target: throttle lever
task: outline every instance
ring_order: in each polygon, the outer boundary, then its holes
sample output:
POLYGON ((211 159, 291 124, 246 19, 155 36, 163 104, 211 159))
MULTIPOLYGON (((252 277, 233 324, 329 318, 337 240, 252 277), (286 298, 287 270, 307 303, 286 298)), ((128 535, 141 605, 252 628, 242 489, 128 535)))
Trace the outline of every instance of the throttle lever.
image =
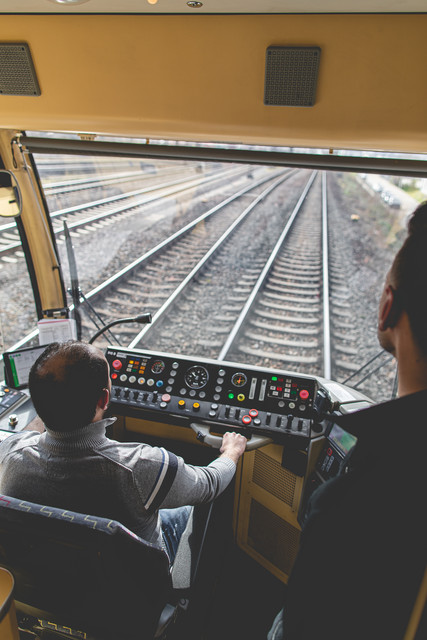
MULTIPOLYGON (((210 430, 207 426, 195 423, 191 423, 190 426, 196 434, 197 439, 214 448, 220 449, 222 445, 222 437, 210 434, 210 430)), ((250 451, 272 443, 273 440, 264 436, 252 435, 251 439, 247 441, 245 451, 250 451)))

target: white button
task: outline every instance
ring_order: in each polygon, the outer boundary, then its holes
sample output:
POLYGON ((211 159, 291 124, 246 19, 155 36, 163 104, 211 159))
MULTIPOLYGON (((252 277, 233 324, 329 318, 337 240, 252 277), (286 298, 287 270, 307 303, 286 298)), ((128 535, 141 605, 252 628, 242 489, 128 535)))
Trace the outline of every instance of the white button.
POLYGON ((125 381, 127 380, 127 376, 126 374, 122 374, 120 377, 120 381, 124 382, 125 381))
POLYGON ((153 386, 155 383, 154 379, 148 379, 147 381, 147 385, 149 386, 153 386))
POLYGON ((145 383, 145 379, 144 377, 140 377, 139 379, 138 377, 138 384, 143 385, 145 383))

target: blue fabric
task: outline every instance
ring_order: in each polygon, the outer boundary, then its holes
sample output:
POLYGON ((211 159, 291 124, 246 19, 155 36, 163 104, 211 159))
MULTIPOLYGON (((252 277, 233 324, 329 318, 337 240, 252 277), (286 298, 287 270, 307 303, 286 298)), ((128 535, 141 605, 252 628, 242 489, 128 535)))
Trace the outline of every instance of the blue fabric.
POLYGON ((175 558, 179 542, 188 522, 189 517, 191 513, 191 506, 184 506, 173 509, 160 509, 159 512, 161 520, 162 535, 171 564, 172 564, 175 558))

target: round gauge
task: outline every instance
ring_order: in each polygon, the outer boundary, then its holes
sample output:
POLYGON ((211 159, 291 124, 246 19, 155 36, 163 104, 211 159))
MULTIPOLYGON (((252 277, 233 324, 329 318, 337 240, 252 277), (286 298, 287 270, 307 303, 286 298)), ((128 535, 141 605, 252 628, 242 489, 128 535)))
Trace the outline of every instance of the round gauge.
POLYGON ((187 370, 184 377, 186 385, 192 389, 200 389, 204 387, 207 383, 209 378, 208 371, 202 366, 193 366, 187 370))
POLYGON ((151 371, 156 374, 158 374, 162 373, 165 368, 165 363, 161 360, 156 360, 151 366, 151 371))
POLYGON ((236 373, 232 376, 231 380, 232 384, 236 387, 242 387, 246 384, 247 380, 246 374, 242 373, 236 373))

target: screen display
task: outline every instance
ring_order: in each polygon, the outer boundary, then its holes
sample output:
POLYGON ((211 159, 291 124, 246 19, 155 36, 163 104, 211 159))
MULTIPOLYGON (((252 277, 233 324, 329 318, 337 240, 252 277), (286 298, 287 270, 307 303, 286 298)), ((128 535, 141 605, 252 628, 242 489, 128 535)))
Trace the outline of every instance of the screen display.
POLYGON ((6 352, 3 354, 5 369, 5 380, 8 385, 16 389, 22 388, 28 386, 28 379, 30 370, 33 364, 39 356, 45 350, 47 345, 43 345, 10 352, 6 352))
POLYGON ((351 434, 347 432, 337 425, 334 425, 328 437, 338 448, 341 451, 346 455, 350 450, 357 442, 357 438, 351 434))

